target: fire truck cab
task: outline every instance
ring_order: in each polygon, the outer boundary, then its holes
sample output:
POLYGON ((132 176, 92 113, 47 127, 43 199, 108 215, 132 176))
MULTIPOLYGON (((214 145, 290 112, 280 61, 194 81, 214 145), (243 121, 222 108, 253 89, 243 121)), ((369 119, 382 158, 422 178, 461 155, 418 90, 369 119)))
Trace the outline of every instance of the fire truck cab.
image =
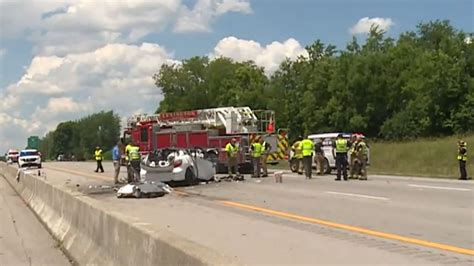
POLYGON ((128 118, 123 138, 124 142, 133 140, 139 145, 141 153, 145 154, 157 150, 169 148, 182 148, 186 149, 201 148, 208 152, 209 156, 215 158, 218 173, 227 172, 227 155, 224 149, 231 139, 235 138, 240 148, 239 159, 239 166, 241 173, 250 173, 252 169, 249 150, 250 145, 256 138, 262 138, 272 146, 267 159, 268 164, 276 164, 280 160, 285 160, 288 156, 288 140, 285 130, 275 130, 275 115, 273 110, 252 110, 248 107, 221 107, 216 108, 147 115, 136 115, 128 118))

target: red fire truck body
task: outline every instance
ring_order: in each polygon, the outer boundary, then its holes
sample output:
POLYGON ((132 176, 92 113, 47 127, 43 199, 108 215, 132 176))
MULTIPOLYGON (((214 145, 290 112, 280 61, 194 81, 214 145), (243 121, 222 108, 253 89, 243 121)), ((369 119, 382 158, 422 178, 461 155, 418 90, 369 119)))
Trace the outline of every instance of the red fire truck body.
POLYGON ((137 115, 129 118, 124 133, 124 141, 134 140, 139 146, 143 155, 158 149, 173 148, 182 148, 186 149, 199 148, 207 151, 210 156, 218 156, 217 172, 223 172, 226 168, 227 155, 224 148, 234 137, 240 147, 239 162, 242 173, 251 171, 249 147, 253 139, 261 137, 272 146, 267 161, 269 163, 273 164, 288 157, 288 140, 285 131, 281 130, 274 132, 274 112, 267 110, 252 111, 249 107, 223 107, 218 108, 148 115, 137 115))

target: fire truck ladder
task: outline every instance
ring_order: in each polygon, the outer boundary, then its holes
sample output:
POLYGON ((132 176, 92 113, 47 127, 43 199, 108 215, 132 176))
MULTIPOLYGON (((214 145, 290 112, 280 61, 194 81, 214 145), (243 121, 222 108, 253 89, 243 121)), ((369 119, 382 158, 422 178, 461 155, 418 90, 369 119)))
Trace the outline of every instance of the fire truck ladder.
POLYGON ((216 108, 197 110, 197 116, 193 118, 188 118, 180 120, 160 121, 161 125, 173 126, 178 125, 188 125, 199 124, 208 127, 226 127, 226 134, 236 134, 257 132, 257 125, 258 119, 249 107, 222 107, 220 108, 216 108))
POLYGON ((131 127, 135 126, 138 122, 144 123, 145 122, 159 122, 159 114, 149 114, 151 115, 145 114, 137 114, 127 119, 127 127, 131 127))

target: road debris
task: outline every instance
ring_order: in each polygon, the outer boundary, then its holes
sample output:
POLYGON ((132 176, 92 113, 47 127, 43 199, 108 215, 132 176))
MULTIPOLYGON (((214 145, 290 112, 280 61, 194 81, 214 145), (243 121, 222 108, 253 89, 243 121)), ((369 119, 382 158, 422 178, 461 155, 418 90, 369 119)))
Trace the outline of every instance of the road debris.
POLYGON ((216 176, 218 175, 214 176, 213 181, 216 182, 226 181, 229 182, 233 181, 236 182, 243 181, 245 180, 243 175, 233 176, 216 176))
POLYGON ((118 189, 117 194, 117 198, 150 198, 161 197, 172 192, 174 190, 166 184, 159 182, 142 182, 135 184, 128 184, 118 189))
POLYGON ((283 173, 282 171, 278 171, 274 173, 275 182, 278 183, 282 183, 283 181, 283 173))

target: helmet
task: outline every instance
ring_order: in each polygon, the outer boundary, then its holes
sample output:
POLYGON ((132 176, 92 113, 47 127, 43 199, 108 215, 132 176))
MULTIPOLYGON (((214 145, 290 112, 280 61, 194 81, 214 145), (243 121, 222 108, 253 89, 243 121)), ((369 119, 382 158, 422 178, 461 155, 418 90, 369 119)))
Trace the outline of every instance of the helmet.
POLYGON ((96 149, 100 149, 100 147, 98 146, 96 146, 96 149))
POLYGON ((342 138, 343 136, 342 132, 341 134, 340 132, 337 136, 338 138, 342 138))

